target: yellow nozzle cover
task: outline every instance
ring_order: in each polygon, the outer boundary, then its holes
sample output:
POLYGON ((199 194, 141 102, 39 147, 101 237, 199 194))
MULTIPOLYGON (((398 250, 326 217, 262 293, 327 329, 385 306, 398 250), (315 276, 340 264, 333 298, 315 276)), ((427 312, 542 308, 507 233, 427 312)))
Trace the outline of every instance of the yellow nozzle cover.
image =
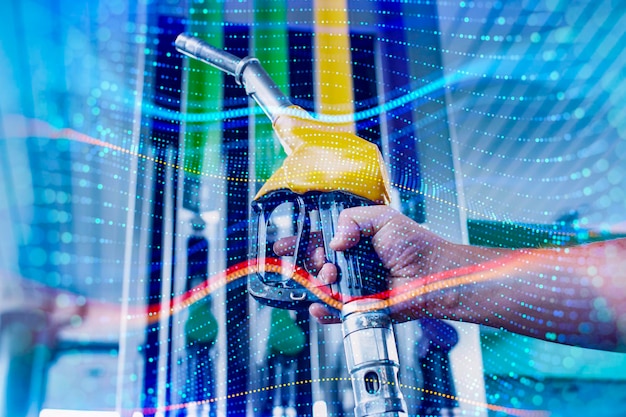
POLYGON ((272 191, 283 189, 288 189, 297 194, 303 194, 310 191, 345 191, 362 197, 379 204, 386 204, 390 202, 389 182, 383 159, 377 146, 347 131, 344 125, 320 121, 307 116, 305 111, 293 105, 290 110, 279 116, 274 122, 273 127, 287 154, 283 164, 267 181, 254 198, 257 199, 272 191))

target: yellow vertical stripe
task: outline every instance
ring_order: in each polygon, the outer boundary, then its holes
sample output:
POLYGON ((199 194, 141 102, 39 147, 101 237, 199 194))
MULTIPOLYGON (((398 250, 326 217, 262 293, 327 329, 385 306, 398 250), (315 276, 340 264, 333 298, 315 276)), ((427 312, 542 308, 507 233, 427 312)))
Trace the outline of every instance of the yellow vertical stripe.
POLYGON ((349 116, 350 122, 340 124, 342 129, 354 133, 355 129, 352 119, 354 111, 351 56, 350 45, 347 0, 314 0, 314 21, 315 25, 314 48, 316 84, 317 89, 317 112, 326 115, 349 116))

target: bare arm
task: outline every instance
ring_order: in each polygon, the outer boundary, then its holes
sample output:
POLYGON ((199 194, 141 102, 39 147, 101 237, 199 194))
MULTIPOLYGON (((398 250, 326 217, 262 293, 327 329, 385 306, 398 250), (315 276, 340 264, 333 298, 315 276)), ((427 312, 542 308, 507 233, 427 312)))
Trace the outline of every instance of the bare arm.
MULTIPOLYGON (((400 321, 428 317, 454 320, 486 325, 542 339, 579 346, 610 350, 626 350, 626 239, 615 240, 565 248, 510 250, 453 244, 431 233, 397 211, 385 206, 345 209, 339 220, 339 230, 331 245, 335 250, 344 250, 354 245, 362 235, 372 236, 374 247, 385 265, 390 271, 388 300, 393 316, 400 321)), ((336 280, 336 273, 332 264, 325 264, 320 271, 319 278, 328 282, 336 280)), ((317 304, 310 310, 315 316, 322 317, 327 311, 317 304)))

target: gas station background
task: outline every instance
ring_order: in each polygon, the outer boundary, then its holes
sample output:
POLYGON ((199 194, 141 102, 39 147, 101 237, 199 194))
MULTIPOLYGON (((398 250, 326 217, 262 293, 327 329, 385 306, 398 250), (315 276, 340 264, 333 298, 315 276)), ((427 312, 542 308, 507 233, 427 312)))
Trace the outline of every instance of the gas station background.
MULTIPOLYGON (((443 237, 456 242, 508 247, 563 246, 626 235, 626 31, 626 4, 618 1, 413 1, 351 0, 340 2, 285 0, 177 2, 67 1, 3 1, 0 36, 0 229, 4 235, 0 245, 0 405, 5 416, 71 415, 70 410, 118 415, 270 415, 282 399, 299 415, 350 415, 352 409, 338 327, 313 324, 306 313, 288 313, 261 307, 245 292, 245 279, 232 272, 247 259, 249 200, 284 157, 265 117, 233 80, 206 65, 185 59, 172 46, 177 34, 188 31, 238 56, 255 55, 294 102, 315 114, 320 108, 319 52, 314 45, 324 23, 314 18, 321 7, 339 12, 350 49, 344 51, 357 134, 379 145, 388 165, 394 190, 393 205, 443 237), (232 280, 170 314, 170 304, 224 271, 232 280), (290 337, 305 337, 289 354, 274 345, 290 337), (276 366, 291 379, 276 381, 276 366)), ((451 349, 449 365, 430 367, 454 379, 453 393, 425 382, 420 354, 426 333, 418 322, 397 325, 405 395, 412 411, 429 401, 463 415, 626 415, 626 355, 557 345, 478 326, 453 324, 460 342, 451 349)))

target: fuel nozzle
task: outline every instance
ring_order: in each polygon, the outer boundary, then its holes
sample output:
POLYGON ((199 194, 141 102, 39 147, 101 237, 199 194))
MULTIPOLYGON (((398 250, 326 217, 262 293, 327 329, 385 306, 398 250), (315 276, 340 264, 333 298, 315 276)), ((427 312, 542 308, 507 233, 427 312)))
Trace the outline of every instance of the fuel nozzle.
POLYGON ((254 199, 253 231, 257 234, 250 251, 258 270, 248 276, 248 291, 260 302, 277 308, 304 309, 312 302, 321 301, 316 295, 330 294, 328 301, 340 300, 345 353, 354 391, 356 417, 405 417, 407 413, 398 377, 399 363, 392 323, 386 309, 368 310, 371 300, 377 300, 376 295, 386 290, 386 271, 369 238, 364 237, 356 246, 345 252, 335 252, 330 249, 330 242, 336 231, 340 212, 347 208, 386 203, 389 196, 387 177, 382 156, 376 145, 325 122, 313 119, 302 109, 292 104, 264 70, 256 58, 248 57, 241 59, 189 35, 180 34, 174 43, 180 52, 209 64, 231 75, 261 107, 273 123, 274 130, 288 155, 282 165, 265 184, 254 199), (338 266, 338 281, 323 291, 314 286, 306 288, 294 280, 296 269, 306 271, 305 257, 312 237, 320 232, 328 261, 338 266), (271 235, 286 237, 296 233, 297 237, 293 256, 277 256, 271 235))
POLYGON ((221 49, 216 48, 198 38, 185 34, 180 34, 175 41, 175 46, 178 51, 193 58, 209 64, 235 77, 237 83, 245 87, 246 93, 256 101, 273 123, 287 107, 292 106, 291 101, 283 93, 263 68, 258 59, 251 57, 239 58, 221 49))

